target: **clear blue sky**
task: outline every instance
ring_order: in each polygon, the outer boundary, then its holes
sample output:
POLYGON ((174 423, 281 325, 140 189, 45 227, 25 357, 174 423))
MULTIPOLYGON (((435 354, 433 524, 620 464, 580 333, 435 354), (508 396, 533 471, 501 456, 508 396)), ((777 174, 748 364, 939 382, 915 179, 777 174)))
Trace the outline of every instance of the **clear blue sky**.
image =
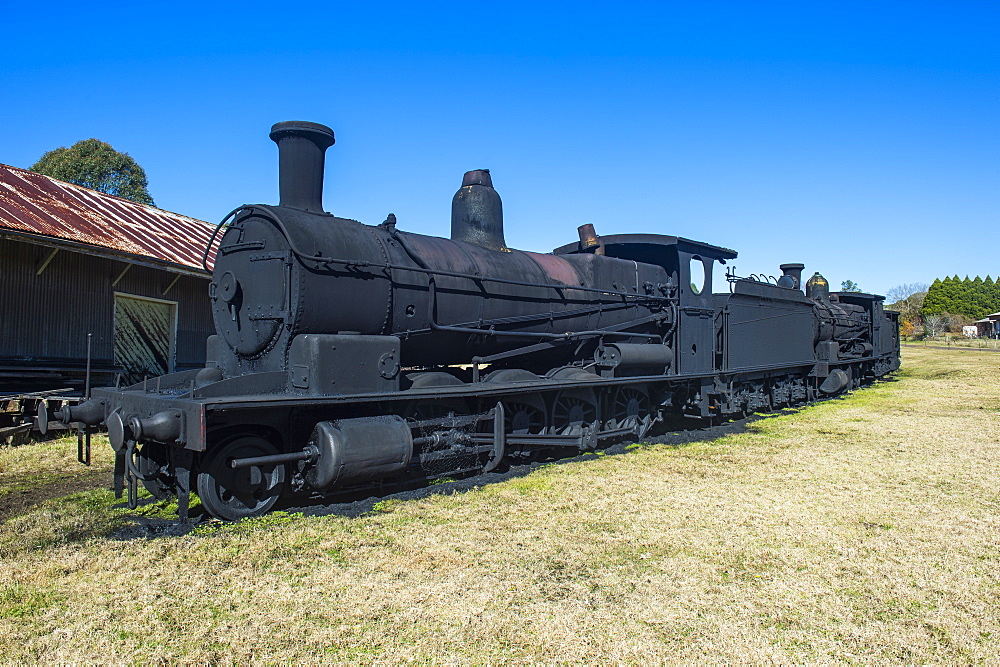
POLYGON ((46 150, 95 136, 132 155, 147 171, 152 195, 160 207, 214 222, 242 202, 277 203, 276 149, 266 136, 271 123, 296 118, 333 126, 338 142, 327 154, 326 209, 373 225, 394 211, 403 230, 447 236, 451 198, 465 170, 489 167, 504 202, 507 240, 512 247, 546 251, 576 238, 576 226, 589 221, 603 234, 638 232, 674 234, 734 248, 738 273, 777 273, 780 262, 801 261, 837 285, 848 277, 870 292, 945 275, 1000 274, 1000 2, 635 2, 291 3, 29 3, 0 0, 6 56, 0 74, 0 162, 27 168, 46 150))

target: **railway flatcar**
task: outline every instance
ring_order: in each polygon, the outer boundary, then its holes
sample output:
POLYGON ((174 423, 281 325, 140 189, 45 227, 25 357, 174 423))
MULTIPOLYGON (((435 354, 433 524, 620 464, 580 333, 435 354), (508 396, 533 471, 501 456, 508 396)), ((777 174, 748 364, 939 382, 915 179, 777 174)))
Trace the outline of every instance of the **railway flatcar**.
POLYGON ((95 389, 91 401, 55 412, 50 419, 92 427, 104 423, 117 456, 115 487, 135 504, 139 484, 161 499, 176 493, 181 519, 187 519, 189 495, 193 490, 214 517, 232 521, 269 512, 282 497, 327 495, 367 487, 493 470, 507 462, 593 450, 617 438, 642 438, 673 415, 710 421, 797 405, 850 390, 893 372, 900 365, 897 314, 883 309, 883 296, 831 292, 818 272, 803 285, 801 264, 783 264, 780 279, 740 278, 729 272, 730 293, 712 293, 712 274, 738 255, 730 249, 675 236, 652 234, 599 235, 590 224, 579 227, 577 239, 547 254, 510 249, 504 240, 502 203, 487 169, 466 172, 452 203, 451 238, 438 238, 402 231, 391 214, 377 226, 337 217, 322 209, 324 158, 335 134, 324 125, 294 121, 275 124, 270 135, 279 148, 280 205, 244 204, 225 218, 208 248, 217 254, 210 289, 216 334, 208 338, 206 367, 165 375, 123 388, 95 389))

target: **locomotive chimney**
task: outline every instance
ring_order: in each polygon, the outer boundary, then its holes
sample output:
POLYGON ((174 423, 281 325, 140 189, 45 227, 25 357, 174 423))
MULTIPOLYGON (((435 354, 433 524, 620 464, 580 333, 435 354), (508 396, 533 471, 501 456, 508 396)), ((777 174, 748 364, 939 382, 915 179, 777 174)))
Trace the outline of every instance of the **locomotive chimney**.
POLYGON ((322 202, 325 152, 327 148, 335 143, 334 133, 331 129, 321 124, 302 121, 286 121, 273 125, 269 136, 278 145, 279 155, 279 182, 280 206, 294 208, 317 213, 324 212, 322 202))
POLYGON ((793 289, 802 289, 801 275, 804 268, 804 264, 798 263, 786 263, 786 264, 779 265, 783 275, 782 277, 790 277, 794 282, 790 287, 793 289))
POLYGON ((482 169, 465 172, 462 185, 453 198, 451 221, 451 239, 468 243, 496 251, 507 252, 503 230, 502 201, 493 186, 489 170, 482 169))

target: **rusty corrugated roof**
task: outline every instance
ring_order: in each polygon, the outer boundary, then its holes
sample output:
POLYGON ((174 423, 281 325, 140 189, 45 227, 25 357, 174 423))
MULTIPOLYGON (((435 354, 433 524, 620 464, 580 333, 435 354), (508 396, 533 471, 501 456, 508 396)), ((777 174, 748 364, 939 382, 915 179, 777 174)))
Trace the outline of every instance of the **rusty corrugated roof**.
MULTIPOLYGON (((215 226, 207 222, 137 203, 12 166, 0 164, 0 232, 7 230, 94 246, 117 252, 149 258, 202 271, 202 255, 215 226)), ((209 257, 209 268, 214 260, 214 251, 209 257)))

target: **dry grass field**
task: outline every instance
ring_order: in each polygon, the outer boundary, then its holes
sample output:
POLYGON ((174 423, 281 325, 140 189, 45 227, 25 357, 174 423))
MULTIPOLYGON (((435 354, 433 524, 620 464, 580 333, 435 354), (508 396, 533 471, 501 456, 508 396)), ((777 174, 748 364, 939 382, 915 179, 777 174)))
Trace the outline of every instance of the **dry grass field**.
MULTIPOLYGON (((14 514, 0 526, 0 661, 80 662, 187 661, 210 662, 651 662, 998 662, 1000 635, 1000 354, 906 348, 900 379, 788 414, 753 422, 745 433, 688 445, 634 447, 625 454, 548 466, 521 477, 468 491, 408 501, 384 501, 359 518, 278 515, 233 525, 205 524, 189 535, 115 540, 115 528, 130 521, 105 490, 81 491, 14 514)), ((0 451, 0 489, 23 489, 35 479, 47 484, 73 463, 75 442, 63 441, 0 451)), ((99 467, 111 464, 107 450, 95 442, 99 467)))

